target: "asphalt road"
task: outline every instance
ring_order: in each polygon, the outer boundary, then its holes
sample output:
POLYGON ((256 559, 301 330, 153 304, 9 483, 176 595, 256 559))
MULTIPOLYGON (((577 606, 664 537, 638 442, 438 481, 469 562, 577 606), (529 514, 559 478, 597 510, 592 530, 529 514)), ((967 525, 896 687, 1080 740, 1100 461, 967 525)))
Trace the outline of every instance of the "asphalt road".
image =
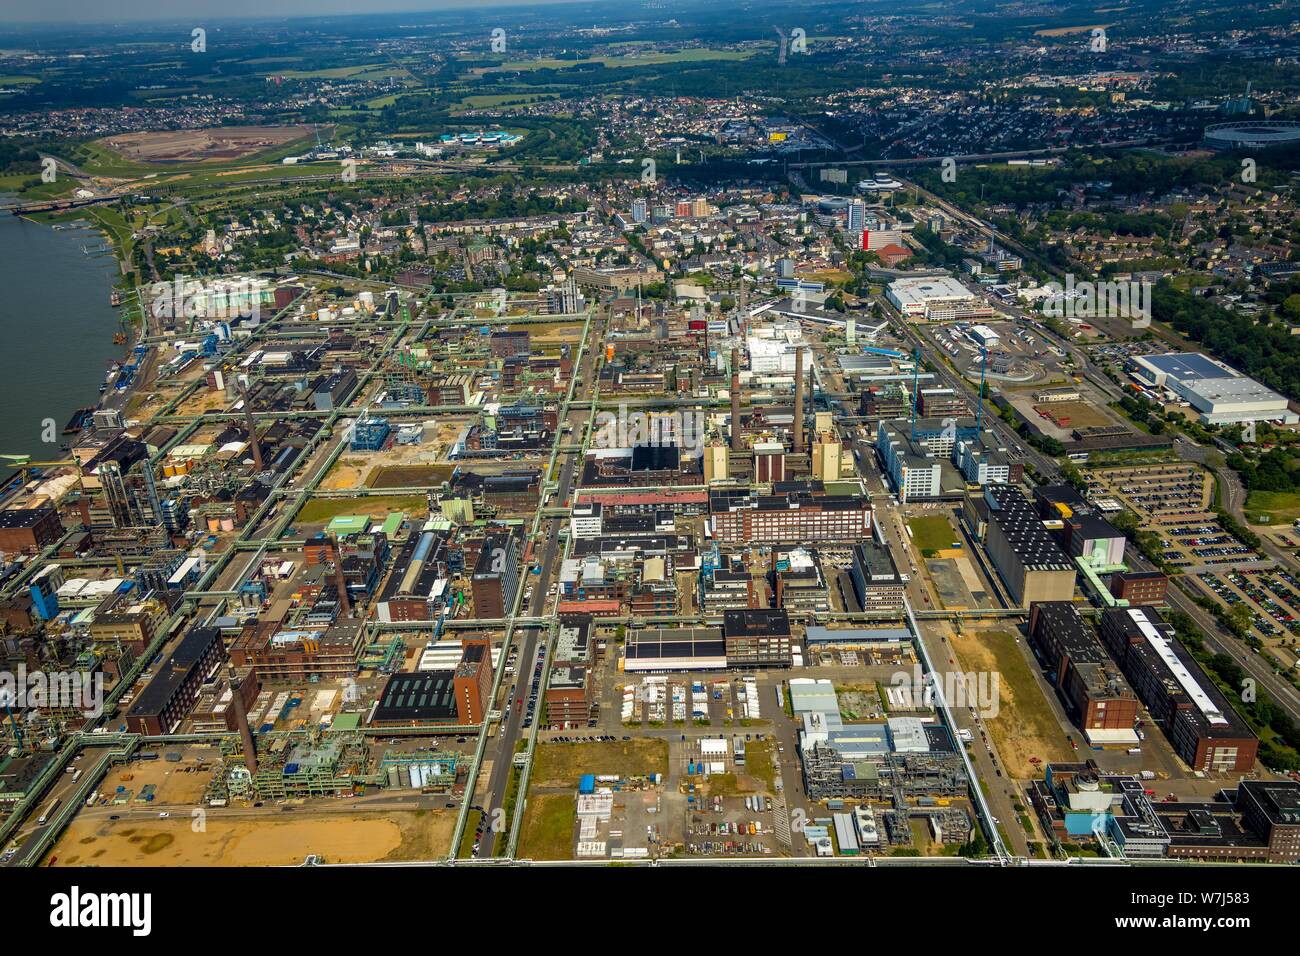
MULTIPOLYGON (((512 821, 504 820, 506 830, 501 834, 492 831, 493 810, 505 808, 508 782, 516 746, 524 731, 523 722, 528 706, 527 701, 540 638, 545 636, 544 628, 534 626, 517 629, 519 649, 515 676, 515 691, 507 697, 483 804, 488 822, 473 858, 492 859, 497 839, 507 833, 512 821)), ((539 575, 525 574, 521 587, 530 586, 528 579, 535 579, 531 603, 525 609, 525 616, 540 617, 545 608, 552 581, 557 574, 563 550, 559 534, 563 521, 553 517, 543 522, 539 529, 546 539, 538 559, 539 575)), ((558 456, 560 471, 552 504, 562 506, 571 499, 574 492, 574 475, 581 458, 577 452, 566 452, 558 456)), ((580 370, 582 392, 589 396, 594 390, 599 347, 589 347, 580 370)), ((573 426, 572 436, 561 434, 556 440, 562 443, 578 443, 591 410, 571 409, 566 411, 563 422, 573 426)), ((534 720, 541 715, 541 693, 534 708, 534 720)), ((543 666, 541 687, 550 665, 549 659, 543 666)), ((578 397, 579 389, 574 389, 574 398, 578 397)))

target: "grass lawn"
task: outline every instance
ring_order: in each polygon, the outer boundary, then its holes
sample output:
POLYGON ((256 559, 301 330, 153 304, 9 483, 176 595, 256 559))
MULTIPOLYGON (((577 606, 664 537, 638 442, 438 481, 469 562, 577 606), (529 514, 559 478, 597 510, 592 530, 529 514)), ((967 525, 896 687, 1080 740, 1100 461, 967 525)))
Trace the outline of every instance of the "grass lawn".
POLYGON ((772 743, 769 739, 764 741, 747 741, 745 747, 745 768, 747 773, 763 782, 768 792, 773 792, 775 788, 775 773, 772 756, 772 743))
POLYGON ((478 810, 471 810, 468 814, 456 856, 461 859, 470 858, 475 837, 475 833, 479 822, 483 817, 483 813, 478 810))
POLYGON ((960 540, 958 533, 954 530, 946 517, 938 515, 929 515, 920 517, 910 518, 907 523, 912 533, 914 545, 921 551, 947 549, 951 547, 954 541, 960 540))
POLYGON ((596 742, 571 744, 557 743, 541 743, 536 747, 530 783, 537 788, 560 787, 576 787, 580 776, 587 773, 596 774, 643 775, 668 772, 668 745, 666 740, 634 739, 630 741, 596 742))
POLYGON ((1250 523, 1282 525, 1289 524, 1295 519, 1300 517, 1300 493, 1289 492, 1252 491, 1248 495, 1244 511, 1250 523), (1262 520, 1266 515, 1267 521, 1262 520))
POLYGON ((524 859, 569 860, 573 858, 574 826, 576 819, 576 797, 572 794, 552 794, 531 794, 524 813, 517 856, 524 859))

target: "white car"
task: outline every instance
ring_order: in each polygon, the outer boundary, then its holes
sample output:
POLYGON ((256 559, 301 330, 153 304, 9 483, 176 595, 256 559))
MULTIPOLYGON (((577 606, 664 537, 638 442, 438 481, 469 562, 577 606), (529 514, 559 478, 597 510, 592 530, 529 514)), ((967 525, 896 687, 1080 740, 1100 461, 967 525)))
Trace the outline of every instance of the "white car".
POLYGON ((168 818, 170 815, 170 813, 166 811, 159 812, 159 818, 162 819, 168 818))

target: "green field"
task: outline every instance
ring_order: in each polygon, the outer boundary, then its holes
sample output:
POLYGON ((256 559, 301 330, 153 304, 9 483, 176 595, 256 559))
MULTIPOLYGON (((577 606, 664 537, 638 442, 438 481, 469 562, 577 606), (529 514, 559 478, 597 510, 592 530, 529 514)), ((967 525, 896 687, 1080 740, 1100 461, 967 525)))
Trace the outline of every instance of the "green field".
POLYGON ((573 794, 535 794, 529 797, 521 827, 517 856, 524 859, 555 860, 571 860, 573 856, 574 825, 576 821, 576 799, 573 794))
POLYGON ((1300 516, 1300 493, 1289 492, 1251 491, 1248 496, 1244 510, 1249 523, 1256 524, 1287 525, 1300 516), (1267 521, 1260 520, 1267 515, 1267 521))
POLYGON ((912 533, 914 546, 923 551, 947 549, 960 538, 946 517, 938 515, 909 518, 907 523, 912 533))
POLYGON ((340 515, 362 514, 381 517, 395 511, 407 513, 418 512, 423 513, 428 505, 424 496, 368 496, 363 498, 309 499, 294 518, 294 524, 322 524, 340 515))

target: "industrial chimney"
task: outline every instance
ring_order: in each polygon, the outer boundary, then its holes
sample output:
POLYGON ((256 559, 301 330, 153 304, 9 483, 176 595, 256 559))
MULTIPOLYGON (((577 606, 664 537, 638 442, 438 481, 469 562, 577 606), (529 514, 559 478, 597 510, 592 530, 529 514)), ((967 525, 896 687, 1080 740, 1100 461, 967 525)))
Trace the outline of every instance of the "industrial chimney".
POLYGON ((795 396, 794 417, 793 454, 801 454, 803 450, 804 411, 803 404, 803 347, 796 348, 794 390, 795 396))
POLYGON ((244 408, 245 421, 249 436, 249 442, 252 449, 256 471, 260 473, 264 468, 260 445, 256 435, 256 429, 247 388, 241 380, 239 385, 244 408))
POLYGON ((740 386, 739 363, 739 349, 733 346, 731 353, 731 368, 732 372, 730 388, 731 406, 731 447, 733 451, 742 451, 740 421, 740 386))
POLYGON ((334 576, 340 608, 340 616, 350 616, 351 611, 345 576, 343 572, 342 563, 343 559, 341 543, 336 535, 334 542, 334 576))
POLYGON ((235 670, 232 668, 227 672, 232 692, 232 706, 241 740, 245 765, 251 776, 255 776, 257 771, 257 762, 255 742, 248 721, 246 709, 240 688, 240 681, 235 670))

